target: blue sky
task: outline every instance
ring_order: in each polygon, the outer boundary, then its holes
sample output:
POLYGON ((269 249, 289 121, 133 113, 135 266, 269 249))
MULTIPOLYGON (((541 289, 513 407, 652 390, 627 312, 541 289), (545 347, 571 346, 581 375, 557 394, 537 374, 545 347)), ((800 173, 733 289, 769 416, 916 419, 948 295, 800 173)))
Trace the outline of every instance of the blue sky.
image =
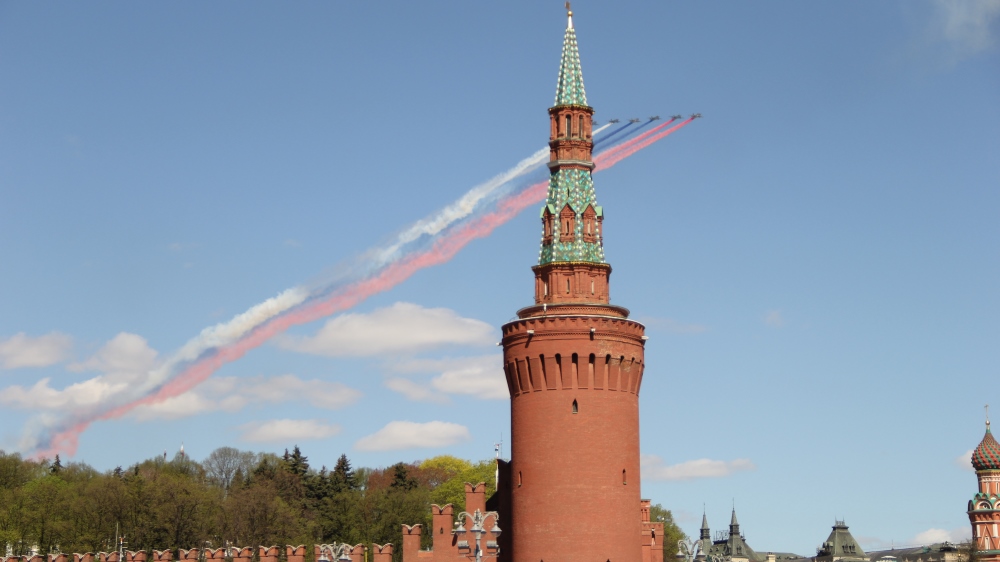
MULTIPOLYGON (((706 117, 594 178, 605 213, 606 256, 614 267, 611 298, 648 326, 647 365, 641 400, 644 495, 674 510, 688 534, 696 534, 703 504, 714 529, 724 528, 733 500, 751 547, 812 554, 836 518, 844 518, 865 548, 967 535, 966 501, 975 489, 975 475, 957 460, 978 443, 1000 360, 1000 220, 1000 2, 579 2, 573 4, 588 97, 600 120, 700 112, 706 117)), ((78 407, 98 407, 209 326, 225 321, 284 290, 324 275, 545 146, 564 23, 561 1, 405 3, 0 3, 0 348, 1 448, 25 450, 25 435, 78 407)), ((499 388, 498 327, 530 301, 540 225, 531 209, 442 264, 362 303, 347 316, 301 326, 225 367, 185 397, 92 426, 74 457, 104 470, 184 446, 197 459, 222 445, 279 452, 297 442, 317 466, 347 452, 355 464, 372 466, 445 454, 484 459, 509 426, 508 405, 499 388)))

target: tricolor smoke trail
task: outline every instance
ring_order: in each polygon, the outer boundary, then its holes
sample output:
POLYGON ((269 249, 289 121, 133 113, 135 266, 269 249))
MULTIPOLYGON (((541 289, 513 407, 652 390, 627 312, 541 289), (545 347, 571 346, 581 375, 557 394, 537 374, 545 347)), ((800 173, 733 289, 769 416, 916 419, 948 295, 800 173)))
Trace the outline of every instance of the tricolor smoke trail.
MULTIPOLYGON (((119 405, 81 414, 43 432, 35 440, 34 457, 49 457, 57 453, 75 455, 80 435, 95 421, 118 418, 140 406, 154 404, 185 393, 206 380, 223 365, 237 360, 275 336, 294 326, 312 322, 350 308, 375 294, 391 289, 422 269, 447 262, 473 240, 485 237, 525 209, 544 200, 548 184, 546 171, 543 167, 548 151, 547 147, 524 160, 507 172, 471 190, 453 204, 404 230, 389 245, 366 252, 352 277, 342 275, 338 280, 290 289, 254 307, 230 321, 207 329, 190 341, 150 375, 148 380, 119 405)), ((660 140, 689 123, 690 119, 664 131, 671 120, 638 136, 626 135, 619 144, 594 155, 596 170, 608 169, 622 160, 660 140)), ((606 129, 606 124, 595 135, 606 129)))
MULTIPOLYGON (((594 148, 607 144, 609 142, 616 136, 623 131, 632 127, 635 124, 631 122, 627 122, 610 133, 594 140, 594 148)), ((610 125, 610 123, 605 125, 602 129, 610 125)))

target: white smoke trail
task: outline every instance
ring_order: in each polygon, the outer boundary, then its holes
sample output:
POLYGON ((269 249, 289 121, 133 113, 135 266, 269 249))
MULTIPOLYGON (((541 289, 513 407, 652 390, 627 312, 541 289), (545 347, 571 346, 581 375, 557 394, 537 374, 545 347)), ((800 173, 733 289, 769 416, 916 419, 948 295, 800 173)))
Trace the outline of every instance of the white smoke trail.
MULTIPOLYGON (((231 344, 268 320, 302 303, 324 286, 311 289, 298 285, 252 307, 228 321, 205 328, 198 335, 187 342, 152 372, 143 387, 154 387, 169 379, 179 364, 194 361, 206 351, 231 344)), ((433 236, 474 212, 478 204, 513 180, 538 168, 546 161, 550 150, 546 147, 519 162, 508 170, 483 183, 472 188, 456 201, 437 212, 416 222, 398 235, 395 241, 387 246, 368 252, 368 256, 375 256, 375 262, 368 267, 380 267, 398 258, 403 247, 424 235, 433 236)), ((611 124, 606 124, 593 131, 594 137, 604 131, 611 124)))
MULTIPOLYGON (((328 289, 336 281, 328 281, 293 287, 248 309, 229 320, 206 328, 150 371, 144 379, 133 381, 123 399, 128 400, 135 396, 143 395, 170 379, 181 365, 195 361, 205 352, 232 344, 269 320, 303 303, 311 297, 328 289)), ((540 167, 546 160, 549 150, 545 147, 488 181, 474 187, 457 200, 439 211, 416 222, 397 236, 389 245, 370 250, 360 260, 363 266, 349 269, 368 270, 381 267, 399 258, 404 247, 425 235, 433 236, 473 213, 479 204, 494 194, 503 192, 502 188, 512 181, 540 167)), ((339 279, 350 276, 353 271, 340 275, 339 279)))
MULTIPOLYGON (((431 236, 436 235, 456 222, 469 216, 482 201, 516 178, 525 175, 542 166, 549 155, 550 149, 546 147, 539 150, 507 171, 473 188, 456 201, 434 214, 418 221, 399 234, 395 242, 376 251, 375 256, 376 267, 394 260, 403 246, 416 240, 424 235, 431 236)), ((606 124, 593 131, 592 136, 596 136, 611 125, 606 124)))
POLYGON ((161 365, 152 371, 145 386, 154 387, 168 379, 179 364, 193 361, 206 351, 233 343, 266 321, 304 302, 311 295, 305 287, 298 286, 286 290, 274 297, 268 299, 235 316, 228 321, 204 328, 197 336, 191 339, 175 352, 161 365))
POLYGON ((395 242, 376 251, 374 256, 376 268, 397 258, 402 247, 424 235, 433 236, 456 222, 470 215, 482 200, 510 181, 539 167, 543 164, 549 152, 549 148, 543 148, 505 172, 473 188, 456 201, 432 215, 419 220, 399 234, 395 242))

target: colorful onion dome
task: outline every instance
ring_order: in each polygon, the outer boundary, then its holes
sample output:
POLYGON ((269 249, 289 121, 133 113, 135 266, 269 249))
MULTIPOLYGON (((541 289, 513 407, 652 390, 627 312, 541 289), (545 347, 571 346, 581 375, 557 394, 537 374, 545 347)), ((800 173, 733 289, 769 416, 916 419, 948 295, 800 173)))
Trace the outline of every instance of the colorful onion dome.
POLYGON ((990 425, 987 420, 985 437, 974 451, 972 457, 972 463, 975 470, 1000 470, 1000 445, 993 436, 990 430, 990 425))

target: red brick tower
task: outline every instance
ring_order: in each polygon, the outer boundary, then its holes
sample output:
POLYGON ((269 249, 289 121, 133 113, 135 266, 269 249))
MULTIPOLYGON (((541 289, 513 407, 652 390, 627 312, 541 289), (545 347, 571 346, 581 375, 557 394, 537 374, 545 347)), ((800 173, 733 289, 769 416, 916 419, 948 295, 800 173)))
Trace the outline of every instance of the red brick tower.
POLYGON ((640 508, 638 396, 644 364, 644 326, 628 319, 628 309, 609 304, 609 276, 612 268, 603 260, 603 210, 597 203, 591 175, 593 169, 591 127, 593 108, 587 105, 571 11, 564 41, 555 105, 550 110, 550 179, 547 201, 541 212, 543 228, 539 265, 535 266, 535 305, 518 310, 518 319, 503 326, 504 367, 511 398, 512 443, 510 473, 510 518, 504 529, 510 532, 510 551, 504 557, 515 562, 639 562, 642 558, 642 525, 640 508))

